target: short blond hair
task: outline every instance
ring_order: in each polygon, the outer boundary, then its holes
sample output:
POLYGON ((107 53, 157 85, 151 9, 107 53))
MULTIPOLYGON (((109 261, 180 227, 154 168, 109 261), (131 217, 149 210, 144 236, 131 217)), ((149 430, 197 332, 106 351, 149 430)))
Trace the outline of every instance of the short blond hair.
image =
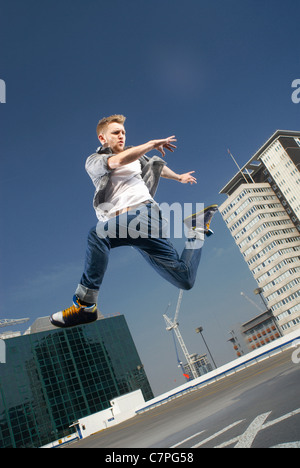
POLYGON ((103 133, 103 132, 110 123, 115 122, 124 125, 124 123, 126 119, 126 117, 122 115, 119 115, 115 114, 117 115, 112 115, 108 117, 105 117, 100 120, 97 125, 96 131, 97 133, 97 137, 99 137, 99 134, 103 133))

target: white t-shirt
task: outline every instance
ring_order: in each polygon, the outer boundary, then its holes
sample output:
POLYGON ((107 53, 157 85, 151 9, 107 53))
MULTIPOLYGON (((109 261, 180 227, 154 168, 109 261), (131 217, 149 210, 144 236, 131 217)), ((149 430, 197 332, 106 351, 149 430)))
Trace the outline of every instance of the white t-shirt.
POLYGON ((96 212, 97 216, 102 221, 106 221, 103 217, 103 209, 106 213, 106 220, 116 216, 116 213, 126 208, 138 205, 148 200, 154 200, 150 194, 148 189, 141 176, 141 165, 139 160, 138 160, 116 169, 111 172, 110 179, 106 191, 105 207, 103 204, 99 205, 101 215, 96 212))

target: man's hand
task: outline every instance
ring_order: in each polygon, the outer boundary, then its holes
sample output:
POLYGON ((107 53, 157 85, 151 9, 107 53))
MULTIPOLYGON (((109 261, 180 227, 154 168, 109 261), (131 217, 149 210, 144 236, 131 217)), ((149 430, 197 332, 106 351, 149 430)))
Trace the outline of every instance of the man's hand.
POLYGON ((165 139, 156 140, 152 140, 151 142, 153 146, 153 149, 157 149, 162 155, 163 157, 165 156, 165 152, 164 149, 166 149, 169 151, 174 152, 174 149, 176 149, 176 146, 172 144, 172 143, 177 141, 174 135, 165 139))
POLYGON ((187 173, 182 174, 178 174, 176 173, 167 166, 164 166, 162 170, 161 175, 163 178, 174 180, 185 184, 190 183, 191 185, 197 182, 196 178, 192 175, 196 171, 192 171, 187 173))
POLYGON ((197 179, 193 176, 191 175, 196 171, 192 171, 187 173, 181 174, 179 176, 179 181, 184 184, 189 183, 192 185, 192 184, 197 183, 197 179))

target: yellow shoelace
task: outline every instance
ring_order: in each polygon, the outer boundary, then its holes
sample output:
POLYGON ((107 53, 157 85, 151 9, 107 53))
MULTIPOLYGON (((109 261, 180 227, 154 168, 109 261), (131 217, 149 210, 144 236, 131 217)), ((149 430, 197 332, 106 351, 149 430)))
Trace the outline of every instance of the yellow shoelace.
POLYGON ((78 307, 73 304, 72 306, 64 310, 63 311, 63 316, 64 318, 74 314, 79 313, 80 309, 81 311, 81 306, 78 307))

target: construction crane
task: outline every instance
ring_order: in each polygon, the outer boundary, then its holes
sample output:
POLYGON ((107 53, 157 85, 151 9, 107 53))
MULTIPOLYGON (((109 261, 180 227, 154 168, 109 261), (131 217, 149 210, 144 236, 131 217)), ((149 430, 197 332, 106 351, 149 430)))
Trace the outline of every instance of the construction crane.
POLYGON ((241 292, 241 295, 244 297, 253 305, 262 313, 265 311, 262 309, 251 299, 243 292, 241 292))
MULTIPOLYGON (((188 382, 190 379, 190 378, 189 374, 187 374, 179 355, 177 347, 175 335, 174 330, 174 328, 171 329, 169 324, 166 320, 168 320, 168 318, 165 319, 166 323, 167 327, 167 331, 172 331, 172 336, 178 364, 178 368, 181 368, 183 376, 185 377, 188 382)), ((169 303, 166 309, 166 310, 165 314, 166 314, 167 311, 171 305, 171 303, 169 303)), ((164 315, 163 316, 163 317, 167 317, 168 316, 164 315)))
POLYGON ((21 319, 0 319, 0 328, 2 328, 8 326, 25 323, 26 322, 30 320, 29 318, 23 318, 21 319))
POLYGON ((183 353, 194 378, 197 378, 198 376, 193 363, 190 358, 190 354, 189 354, 180 332, 179 329, 178 317, 182 299, 183 294, 183 290, 181 289, 180 288, 175 314, 173 321, 165 314, 164 313, 163 317, 167 326, 165 330, 174 332, 182 349, 183 353))

